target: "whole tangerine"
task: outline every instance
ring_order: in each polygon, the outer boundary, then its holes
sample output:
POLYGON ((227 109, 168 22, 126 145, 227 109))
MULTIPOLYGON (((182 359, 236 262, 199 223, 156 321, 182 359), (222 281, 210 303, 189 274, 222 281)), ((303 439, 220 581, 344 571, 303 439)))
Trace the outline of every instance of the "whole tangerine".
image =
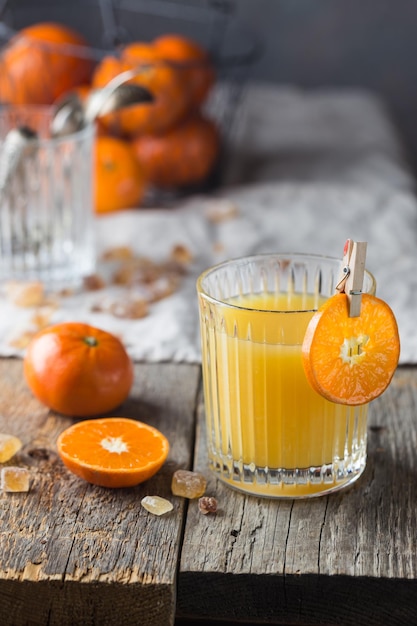
POLYGON ((99 214, 112 212, 138 206, 143 198, 145 190, 145 181, 142 169, 135 156, 131 144, 121 139, 99 134, 96 138, 95 153, 95 211, 99 214))
POLYGON ((64 322, 44 329, 35 335, 28 346, 24 358, 24 375, 28 385, 34 396, 49 408, 62 414, 78 417, 94 416, 106 413, 117 407, 127 398, 133 383, 133 363, 122 342, 113 334, 90 325, 76 322, 64 322))
POLYGON ((24 28, 11 38, 0 54, 0 97, 2 102, 18 105, 31 104, 51 104, 64 93, 81 84, 89 82, 92 73, 94 62, 88 54, 89 47, 84 37, 74 30, 56 22, 42 22, 24 28))
POLYGON ((154 39, 153 44, 155 48, 164 59, 174 64, 183 73, 186 83, 190 90, 190 96, 193 105, 198 108, 205 102, 215 81, 215 69, 207 50, 195 40, 178 34, 165 34, 154 39))
POLYGON ((129 82, 136 83, 148 89, 154 97, 153 103, 143 103, 126 107, 114 113, 106 115, 101 118, 104 124, 113 132, 129 137, 142 133, 155 133, 162 132, 175 125, 184 117, 189 108, 190 92, 179 69, 169 64, 163 59, 152 45, 139 42, 134 42, 123 49, 120 57, 110 56, 104 57, 98 65, 93 76, 93 88, 103 87, 118 75, 125 71, 134 70, 138 73, 129 82))
POLYGON ((220 138, 218 129, 213 121, 200 115, 196 115, 164 134, 139 136, 132 141, 133 150, 148 181, 154 185, 164 188, 185 187, 203 182, 211 172, 219 155, 220 145, 220 138))

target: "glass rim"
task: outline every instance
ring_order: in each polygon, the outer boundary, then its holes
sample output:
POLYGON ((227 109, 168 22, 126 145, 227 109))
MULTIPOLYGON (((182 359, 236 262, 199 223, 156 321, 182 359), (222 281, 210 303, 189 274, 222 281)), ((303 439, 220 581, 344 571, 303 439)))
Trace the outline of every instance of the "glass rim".
MULTIPOLYGON (((293 309, 289 310, 279 309, 261 309, 257 307, 252 307, 239 305, 211 296, 203 287, 203 281, 208 275, 228 266, 239 263, 265 259, 283 259, 287 258, 320 260, 334 262, 338 262, 341 267, 342 263, 342 258, 314 253, 271 252, 273 253, 262 253, 231 258, 209 267, 202 271, 196 280, 196 284, 198 295, 213 304, 236 310, 248 311, 258 313, 281 314, 307 313, 317 311, 317 308, 293 309)), ((371 288, 376 289, 376 280, 373 274, 365 268, 365 275, 371 280, 371 288)))
MULTIPOLYGON (((55 137, 37 137, 37 142, 40 147, 48 147, 74 141, 82 141, 82 140, 95 135, 96 131, 95 124, 89 122, 78 131, 55 137)), ((0 118, 5 118, 5 114, 10 114, 14 112, 19 113, 32 113, 36 115, 40 115, 51 118, 53 113, 56 109, 56 105, 38 104, 24 104, 16 105, 5 103, 0 105, 0 118)), ((0 142, 3 140, 0 136, 0 142)))

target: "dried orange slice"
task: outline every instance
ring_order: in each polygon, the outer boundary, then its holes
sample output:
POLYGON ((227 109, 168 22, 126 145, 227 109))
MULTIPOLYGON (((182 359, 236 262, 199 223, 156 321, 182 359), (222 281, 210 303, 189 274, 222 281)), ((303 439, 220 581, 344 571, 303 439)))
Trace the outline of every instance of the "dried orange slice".
POLYGON ((313 316, 307 328, 302 348, 302 356, 305 373, 312 387, 320 394, 330 401, 342 404, 353 405, 365 404, 382 394, 389 384, 397 366, 400 352, 400 343, 396 319, 388 304, 371 294, 362 294, 361 313, 356 317, 349 317, 348 297, 344 292, 330 297, 313 316))
POLYGON ((134 486, 152 477, 162 466, 168 456, 169 444, 165 436, 157 429, 141 422, 132 419, 119 417, 86 420, 76 423, 62 432, 57 441, 58 453, 66 467, 73 473, 87 481, 100 486, 117 488, 134 486))

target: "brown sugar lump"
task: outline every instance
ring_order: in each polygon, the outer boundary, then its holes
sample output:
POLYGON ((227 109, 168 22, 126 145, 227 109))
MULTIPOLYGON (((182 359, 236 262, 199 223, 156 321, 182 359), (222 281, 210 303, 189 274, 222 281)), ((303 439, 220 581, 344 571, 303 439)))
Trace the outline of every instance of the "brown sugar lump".
POLYGON ((19 438, 13 435, 4 433, 0 433, 0 463, 4 463, 10 460, 22 447, 22 443, 19 438))
POLYGON ((154 515, 160 516, 172 511, 173 507, 172 503, 166 499, 159 496, 154 495, 154 496, 149 495, 142 498, 141 503, 142 507, 149 512, 154 515))
POLYGON ((206 489, 206 481, 205 477, 197 472, 186 470, 178 470, 173 473, 171 487, 172 493, 175 495, 191 499, 198 498, 203 495, 206 489))
POLYGON ((6 466, 2 468, 0 474, 0 488, 6 492, 25 492, 29 491, 30 483, 30 473, 28 469, 21 467, 6 466))

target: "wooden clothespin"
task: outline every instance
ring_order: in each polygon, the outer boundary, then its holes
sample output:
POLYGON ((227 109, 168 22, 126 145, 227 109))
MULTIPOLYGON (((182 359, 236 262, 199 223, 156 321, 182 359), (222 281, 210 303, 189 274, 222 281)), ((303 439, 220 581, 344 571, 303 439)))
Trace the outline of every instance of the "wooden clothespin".
POLYGON ((343 253, 342 274, 336 288, 340 293, 345 292, 348 297, 349 317, 356 317, 360 315, 361 309, 361 300, 365 267, 367 242, 358 242, 348 239, 345 244, 343 253))

